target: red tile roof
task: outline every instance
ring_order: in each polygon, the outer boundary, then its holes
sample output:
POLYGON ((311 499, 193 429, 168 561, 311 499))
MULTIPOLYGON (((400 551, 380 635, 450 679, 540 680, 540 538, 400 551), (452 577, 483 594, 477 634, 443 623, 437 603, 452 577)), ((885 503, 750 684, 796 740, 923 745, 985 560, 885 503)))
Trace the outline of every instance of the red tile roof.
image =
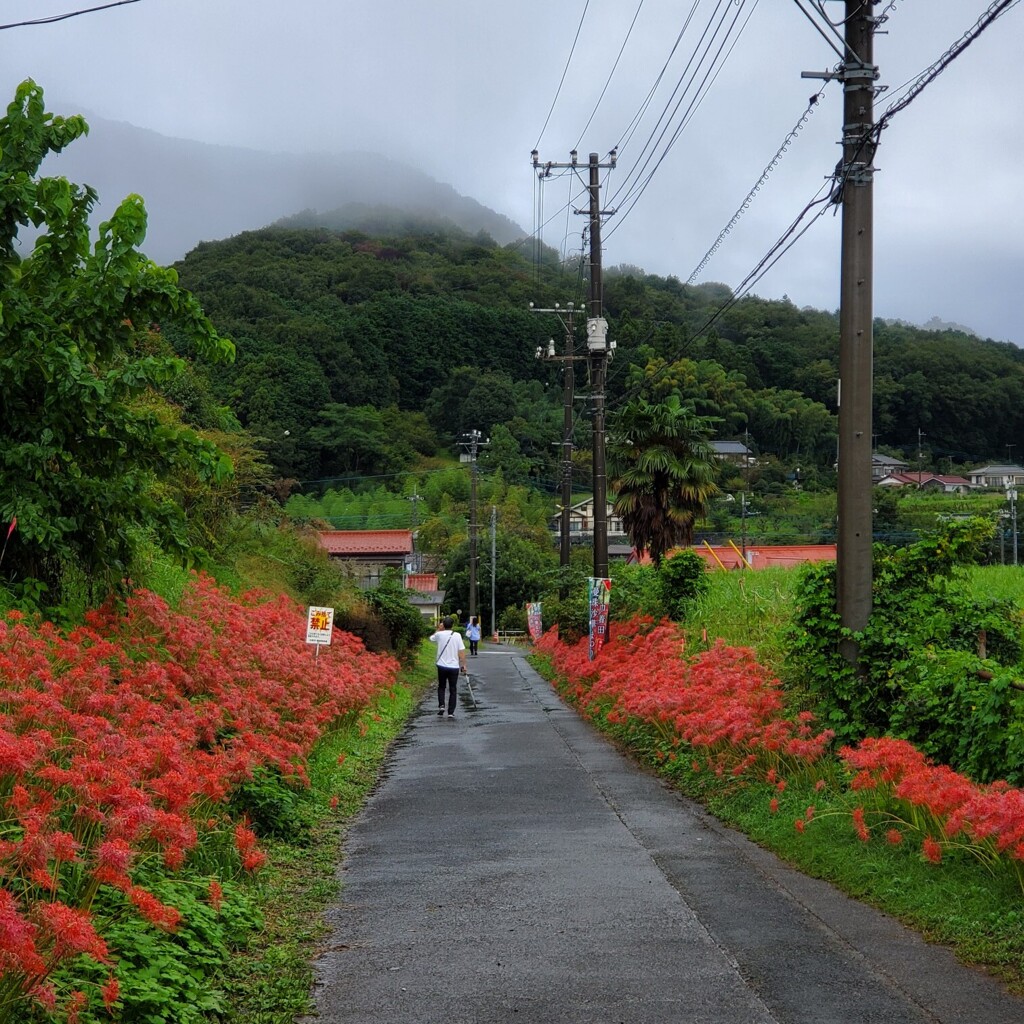
POLYGON ((321 531, 319 535, 320 544, 330 555, 405 555, 412 552, 412 533, 408 530, 376 530, 354 531, 321 531))
POLYGON ((438 578, 437 574, 409 574, 406 578, 406 588, 414 590, 426 593, 438 591, 438 578))
MULTIPOLYGON (((837 549, 835 544, 813 545, 757 545, 747 544, 746 551, 748 566, 753 569, 781 566, 788 567, 808 562, 836 560, 837 549)), ((709 569, 739 569, 742 565, 742 550, 728 545, 707 547, 702 545, 689 548, 706 562, 709 569)), ((642 564, 651 564, 650 556, 646 552, 638 559, 635 552, 630 560, 642 564)))

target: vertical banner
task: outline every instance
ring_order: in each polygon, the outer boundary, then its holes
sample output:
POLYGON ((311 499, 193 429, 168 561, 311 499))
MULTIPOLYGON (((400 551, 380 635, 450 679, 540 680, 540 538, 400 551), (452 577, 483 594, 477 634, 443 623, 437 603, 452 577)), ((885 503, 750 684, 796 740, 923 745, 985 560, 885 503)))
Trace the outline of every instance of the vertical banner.
POLYGON ((528 629, 531 639, 535 641, 541 638, 543 632, 542 621, 542 606, 541 602, 526 603, 528 629))
POLYGON ((589 659, 593 660, 600 651, 607 637, 609 608, 611 585, 611 579, 590 577, 588 581, 589 613, 589 659))

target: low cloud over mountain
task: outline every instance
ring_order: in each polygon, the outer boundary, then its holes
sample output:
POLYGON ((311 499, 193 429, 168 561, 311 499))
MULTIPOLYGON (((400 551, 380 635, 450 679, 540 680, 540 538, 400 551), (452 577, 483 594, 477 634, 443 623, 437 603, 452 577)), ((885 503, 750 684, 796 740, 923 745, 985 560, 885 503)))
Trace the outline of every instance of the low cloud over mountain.
POLYGON ((158 263, 169 264, 181 258, 199 242, 220 239, 302 213, 307 222, 323 213, 325 222, 357 222, 359 209, 390 207, 424 220, 447 221, 472 234, 483 231, 502 245, 526 234, 516 223, 411 167, 372 153, 276 154, 172 138, 127 124, 88 116, 90 133, 44 163, 43 173, 63 175, 74 182, 94 186, 101 199, 92 223, 96 227, 129 192, 142 195, 149 215, 149 231, 142 250, 158 263), (352 210, 349 218, 337 211, 352 210))

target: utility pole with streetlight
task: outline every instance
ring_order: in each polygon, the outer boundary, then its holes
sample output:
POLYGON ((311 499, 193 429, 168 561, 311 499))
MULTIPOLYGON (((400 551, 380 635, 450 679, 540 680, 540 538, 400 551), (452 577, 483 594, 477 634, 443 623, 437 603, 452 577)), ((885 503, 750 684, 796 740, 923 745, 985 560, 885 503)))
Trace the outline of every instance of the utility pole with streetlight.
POLYGON ((567 572, 570 562, 571 549, 570 540, 570 511, 572 496, 572 462, 574 417, 573 410, 575 373, 573 364, 578 358, 575 354, 574 317, 577 311, 573 302, 568 302, 564 308, 557 303, 551 308, 539 308, 530 303, 531 312, 553 314, 558 317, 563 326, 565 341, 565 354, 557 356, 554 339, 549 340, 547 347, 538 346, 535 353, 538 359, 563 362, 563 432, 561 446, 560 560, 562 579, 559 591, 560 598, 564 600, 568 595, 567 572))
MULTIPOLYGON (((601 233, 602 217, 616 212, 600 210, 600 170, 615 168, 617 156, 615 148, 609 154, 609 162, 602 163, 597 153, 589 154, 588 209, 573 212, 589 216, 590 266, 590 293, 587 326, 587 349, 589 357, 592 409, 594 516, 594 577, 602 579, 608 578, 607 489, 607 473, 605 453, 605 384, 608 360, 615 346, 608 338, 608 324, 602 314, 603 300, 601 233)), ((572 150, 569 164, 541 163, 536 149, 531 154, 534 169, 540 178, 548 177, 554 168, 578 169, 577 151, 572 150)))
POLYGON ((471 468, 471 483, 469 541, 469 608, 468 613, 470 617, 478 615, 477 602, 477 581, 478 563, 477 540, 478 529, 477 516, 477 457, 479 448, 490 444, 489 440, 481 440, 483 434, 478 430, 473 430, 464 435, 465 440, 458 443, 469 452, 471 468))

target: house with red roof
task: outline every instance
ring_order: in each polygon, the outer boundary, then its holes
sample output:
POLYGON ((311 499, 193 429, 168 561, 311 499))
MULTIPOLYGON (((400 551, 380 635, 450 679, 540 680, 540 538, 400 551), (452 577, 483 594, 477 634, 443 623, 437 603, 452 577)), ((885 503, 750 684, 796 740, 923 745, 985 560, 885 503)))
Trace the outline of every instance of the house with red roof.
POLYGON ((331 560, 342 564, 363 589, 371 589, 377 586, 385 569, 393 568, 405 573, 409 570, 413 548, 413 538, 411 530, 336 530, 319 532, 319 544, 326 550, 331 560))
POLYGON ((406 578, 407 597, 409 602, 420 611, 424 618, 432 622, 440 618, 441 609, 446 592, 438 588, 438 575, 434 573, 410 573, 406 578))
POLYGON ((962 494, 970 492, 973 488, 972 482, 965 477, 954 475, 945 475, 926 472, 913 472, 906 471, 889 473, 877 482, 877 486, 899 488, 909 486, 922 490, 941 491, 945 493, 957 493, 962 494))

